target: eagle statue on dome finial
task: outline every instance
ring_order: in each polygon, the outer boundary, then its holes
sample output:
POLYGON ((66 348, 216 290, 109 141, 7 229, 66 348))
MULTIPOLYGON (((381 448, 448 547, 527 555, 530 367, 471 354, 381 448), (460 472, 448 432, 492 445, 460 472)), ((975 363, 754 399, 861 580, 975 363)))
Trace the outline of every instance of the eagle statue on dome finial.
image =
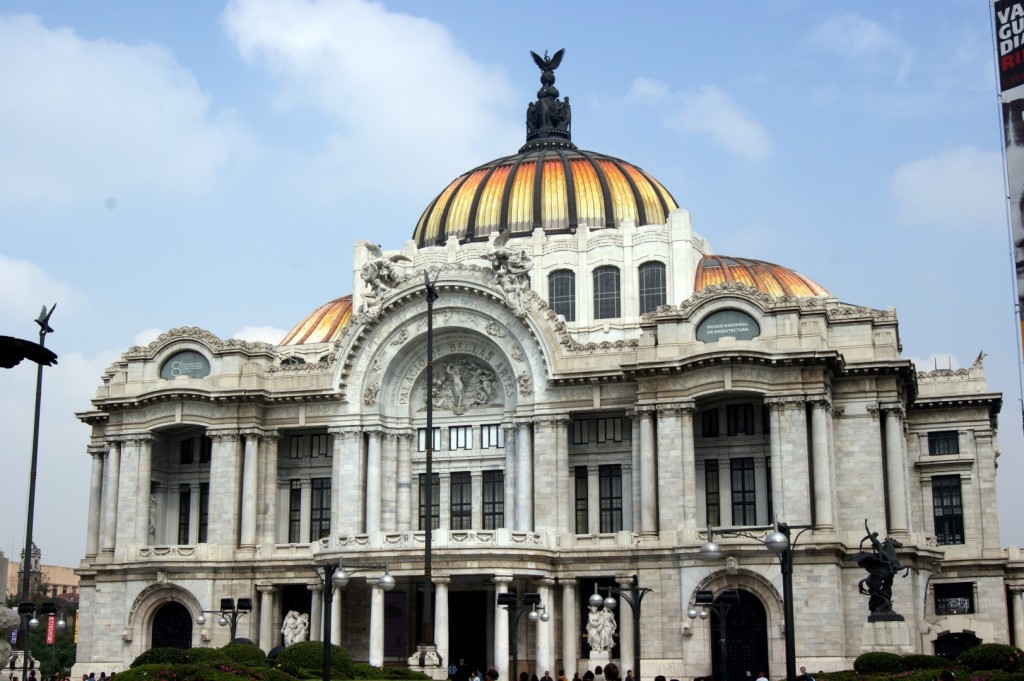
POLYGON ((537 66, 543 71, 550 72, 558 68, 561 62, 565 52, 564 48, 557 51, 552 57, 548 58, 548 53, 546 50, 543 57, 532 51, 530 53, 537 66))

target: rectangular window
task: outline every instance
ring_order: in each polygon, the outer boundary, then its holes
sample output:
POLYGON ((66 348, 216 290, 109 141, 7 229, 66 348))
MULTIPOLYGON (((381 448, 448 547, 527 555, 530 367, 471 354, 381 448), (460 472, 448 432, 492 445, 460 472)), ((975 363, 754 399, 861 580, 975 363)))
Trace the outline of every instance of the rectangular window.
POLYGON ((621 316, 620 285, 620 276, 618 268, 611 266, 603 266, 595 269, 592 276, 593 284, 594 318, 599 319, 617 318, 621 316))
POLYGON ((328 445, 328 434, 315 434, 311 436, 311 457, 327 457, 329 452, 328 445))
POLYGON ((504 526, 504 474, 502 470, 485 470, 483 474, 482 484, 483 504, 483 529, 491 530, 500 528, 504 526))
POLYGON ((928 451, 929 455, 947 455, 959 453, 959 446, 958 431, 936 431, 928 433, 928 451))
POLYGON ((702 436, 706 438, 715 437, 719 437, 719 414, 717 409, 714 408, 701 412, 702 436))
POLYGON ((301 541, 301 481, 296 479, 290 480, 289 497, 289 510, 288 543, 297 543, 301 541))
MULTIPOLYGON (((440 520, 440 477, 438 473, 432 473, 433 480, 431 486, 431 528, 435 529, 439 528, 440 520)), ((418 530, 424 530, 426 525, 426 501, 427 491, 425 474, 419 474, 419 499, 418 530)))
POLYGON ((472 481, 470 472, 452 472, 450 479, 450 526, 452 530, 465 530, 472 529, 472 481))
POLYGON ((765 457, 766 471, 766 486, 767 506, 768 520, 772 519, 775 517, 773 505, 773 496, 772 492, 773 484, 772 480, 771 459, 770 457, 765 457))
POLYGON ((756 517, 754 459, 749 457, 743 458, 734 458, 730 460, 732 491, 732 521, 734 525, 756 525, 756 517))
POLYGON ((588 444, 590 440, 589 435, 589 422, 586 420, 574 420, 572 424, 573 428, 573 444, 588 444))
POLYGON ((961 544, 965 543, 961 486, 961 481, 959 475, 946 475, 932 477, 933 512, 936 538, 939 545, 961 544))
POLYGON ((330 478, 312 478, 311 484, 310 540, 313 541, 330 536, 331 494, 330 478))
POLYGON ((770 426, 771 420, 770 415, 770 411, 767 405, 762 405, 761 413, 762 423, 762 432, 766 435, 770 433, 770 426))
POLYGON ((200 497, 198 539, 198 543, 206 543, 208 539, 209 500, 209 482, 200 483, 200 497))
POLYGON ((721 525, 721 506, 719 476, 719 461, 714 459, 705 460, 705 482, 706 516, 708 525, 721 525))
POLYGON ((575 488, 575 522, 577 534, 589 534, 588 506, 588 491, 587 468, 584 466, 574 466, 575 488))
POLYGON ((504 437, 504 431, 500 424, 487 424, 481 426, 481 446, 483 449, 494 448, 502 448, 505 446, 504 437))
POLYGON ((666 269, 664 264, 659 262, 650 262, 642 265, 638 268, 640 313, 655 312, 659 306, 666 304, 666 269))
POLYGON ((182 484, 179 488, 178 531, 177 544, 181 545, 185 545, 189 544, 189 538, 191 507, 191 486, 187 484, 182 484))
POLYGON ((975 613, 974 600, 974 585, 970 582, 934 584, 935 614, 941 616, 947 615, 970 614, 975 613))
MULTIPOLYGON (((427 447, 426 428, 420 428, 418 431, 418 452, 425 452, 427 447)), ((434 427, 432 450, 436 451, 440 449, 441 445, 441 429, 438 427, 434 427)))
POLYGON ((201 438, 200 463, 210 463, 212 455, 212 439, 205 436, 201 438))
POLYGON ((289 459, 300 459, 302 452, 302 442, 303 436, 299 435, 292 435, 289 440, 289 459))
POLYGON ((570 270, 558 270, 549 274, 549 305, 555 313, 563 316, 567 322, 575 321, 575 273, 570 270))
POLYGON ((735 404, 733 405, 727 405, 727 419, 728 435, 732 436, 741 435, 754 435, 754 431, 753 404, 735 404))
POLYGON ((189 438, 189 439, 181 441, 179 449, 180 453, 180 464, 192 464, 194 461, 194 448, 195 442, 194 438, 189 438))
POLYGON ((596 419, 596 428, 597 442, 602 443, 611 441, 616 442, 622 442, 622 433, 623 419, 620 417, 610 417, 606 418, 600 418, 596 419))
POLYGON ((603 465, 599 467, 600 522, 600 532, 607 533, 621 531, 623 526, 622 517, 622 480, 621 465, 615 464, 613 465, 603 465))
POLYGON ((472 449, 473 445, 472 426, 451 426, 449 429, 449 442, 450 452, 459 449, 472 449))

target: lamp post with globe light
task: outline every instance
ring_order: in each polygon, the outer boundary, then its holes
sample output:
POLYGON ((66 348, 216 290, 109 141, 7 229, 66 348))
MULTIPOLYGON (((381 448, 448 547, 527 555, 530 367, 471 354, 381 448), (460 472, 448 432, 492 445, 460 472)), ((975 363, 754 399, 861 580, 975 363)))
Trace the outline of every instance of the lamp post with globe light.
POLYGON ((236 605, 234 598, 221 598, 220 610, 204 610, 195 618, 196 624, 201 626, 206 623, 205 614, 220 614, 217 623, 221 626, 230 626, 230 642, 234 642, 237 637, 237 626, 241 617, 252 612, 252 598, 239 598, 236 605))
POLYGON ((804 531, 814 528, 810 525, 790 525, 776 521, 769 528, 715 528, 708 526, 707 539, 700 548, 700 556, 706 560, 717 560, 723 556, 722 548, 714 539, 714 535, 751 538, 760 542, 779 558, 783 580, 783 593, 786 669, 787 681, 796 681, 794 614, 792 574, 794 545, 804 531), (759 529, 769 530, 763 538, 753 533, 759 529), (793 529, 800 529, 799 533, 793 538, 792 534, 793 529))
POLYGON ((535 624, 539 622, 548 622, 551 618, 541 600, 540 594, 532 592, 525 593, 521 603, 518 602, 516 588, 510 587, 508 591, 497 594, 497 604, 505 608, 508 612, 509 650, 512 657, 512 665, 510 675, 510 681, 515 681, 518 663, 518 624, 524 614, 528 615, 528 620, 535 624))
POLYGON ((603 607, 613 611, 617 606, 617 601, 612 595, 619 595, 631 608, 633 616, 634 666, 636 680, 641 681, 641 630, 640 621, 642 599, 649 593, 653 592, 653 589, 638 586, 638 575, 632 575, 632 585, 628 588, 616 587, 595 587, 610 594, 602 599, 600 594, 596 592, 589 597, 588 604, 596 608, 603 607))
POLYGON ((342 589, 346 587, 352 575, 363 572, 375 570, 384 570, 384 574, 379 581, 380 588, 385 591, 390 591, 394 588, 396 583, 394 577, 390 575, 387 565, 379 566, 364 566, 346 571, 343 567, 341 559, 336 563, 327 563, 323 565, 322 572, 318 569, 318 575, 323 583, 323 640, 322 681, 330 681, 331 656, 332 620, 331 612, 333 601, 333 593, 335 588, 342 589))

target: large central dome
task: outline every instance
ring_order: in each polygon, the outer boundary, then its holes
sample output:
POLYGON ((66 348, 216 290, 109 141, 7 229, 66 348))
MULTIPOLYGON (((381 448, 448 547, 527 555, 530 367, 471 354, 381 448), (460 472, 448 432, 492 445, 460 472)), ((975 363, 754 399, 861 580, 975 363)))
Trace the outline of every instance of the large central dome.
POLYGON ((526 236, 539 228, 549 233, 573 231, 583 225, 593 228, 617 227, 623 220, 632 220, 639 224, 664 224, 669 213, 678 207, 672 195, 655 179, 641 169, 625 161, 599 153, 565 148, 529 150, 484 164, 455 179, 427 208, 419 220, 413 238, 419 246, 439 245, 452 235, 463 241, 486 238, 492 232, 510 231, 511 236, 526 236))
POLYGON ((665 224, 670 213, 678 207, 672 195, 654 178, 635 165, 607 155, 578 149, 571 143, 571 111, 568 99, 559 99, 553 72, 565 51, 561 50, 551 58, 533 55, 542 72, 538 99, 527 107, 527 141, 518 154, 497 159, 462 174, 447 186, 430 204, 419 219, 412 239, 421 247, 443 244, 452 235, 462 242, 486 239, 491 232, 508 232, 512 237, 529 235, 537 228, 549 233, 572 232, 581 226, 597 229, 618 227, 624 219, 633 221, 638 225, 665 224))

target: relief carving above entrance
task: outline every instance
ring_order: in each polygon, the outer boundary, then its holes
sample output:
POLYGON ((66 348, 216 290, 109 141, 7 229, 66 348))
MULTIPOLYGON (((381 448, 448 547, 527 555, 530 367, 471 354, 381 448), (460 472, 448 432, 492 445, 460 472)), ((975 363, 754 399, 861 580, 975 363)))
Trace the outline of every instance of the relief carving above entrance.
MULTIPOLYGON (((499 380, 490 366, 467 358, 461 358, 443 362, 433 378, 433 408, 438 409, 448 409, 459 415, 473 408, 491 406, 501 406, 502 402, 499 398, 501 393, 499 380)), ((427 391, 424 390, 422 405, 426 409, 427 391)))

